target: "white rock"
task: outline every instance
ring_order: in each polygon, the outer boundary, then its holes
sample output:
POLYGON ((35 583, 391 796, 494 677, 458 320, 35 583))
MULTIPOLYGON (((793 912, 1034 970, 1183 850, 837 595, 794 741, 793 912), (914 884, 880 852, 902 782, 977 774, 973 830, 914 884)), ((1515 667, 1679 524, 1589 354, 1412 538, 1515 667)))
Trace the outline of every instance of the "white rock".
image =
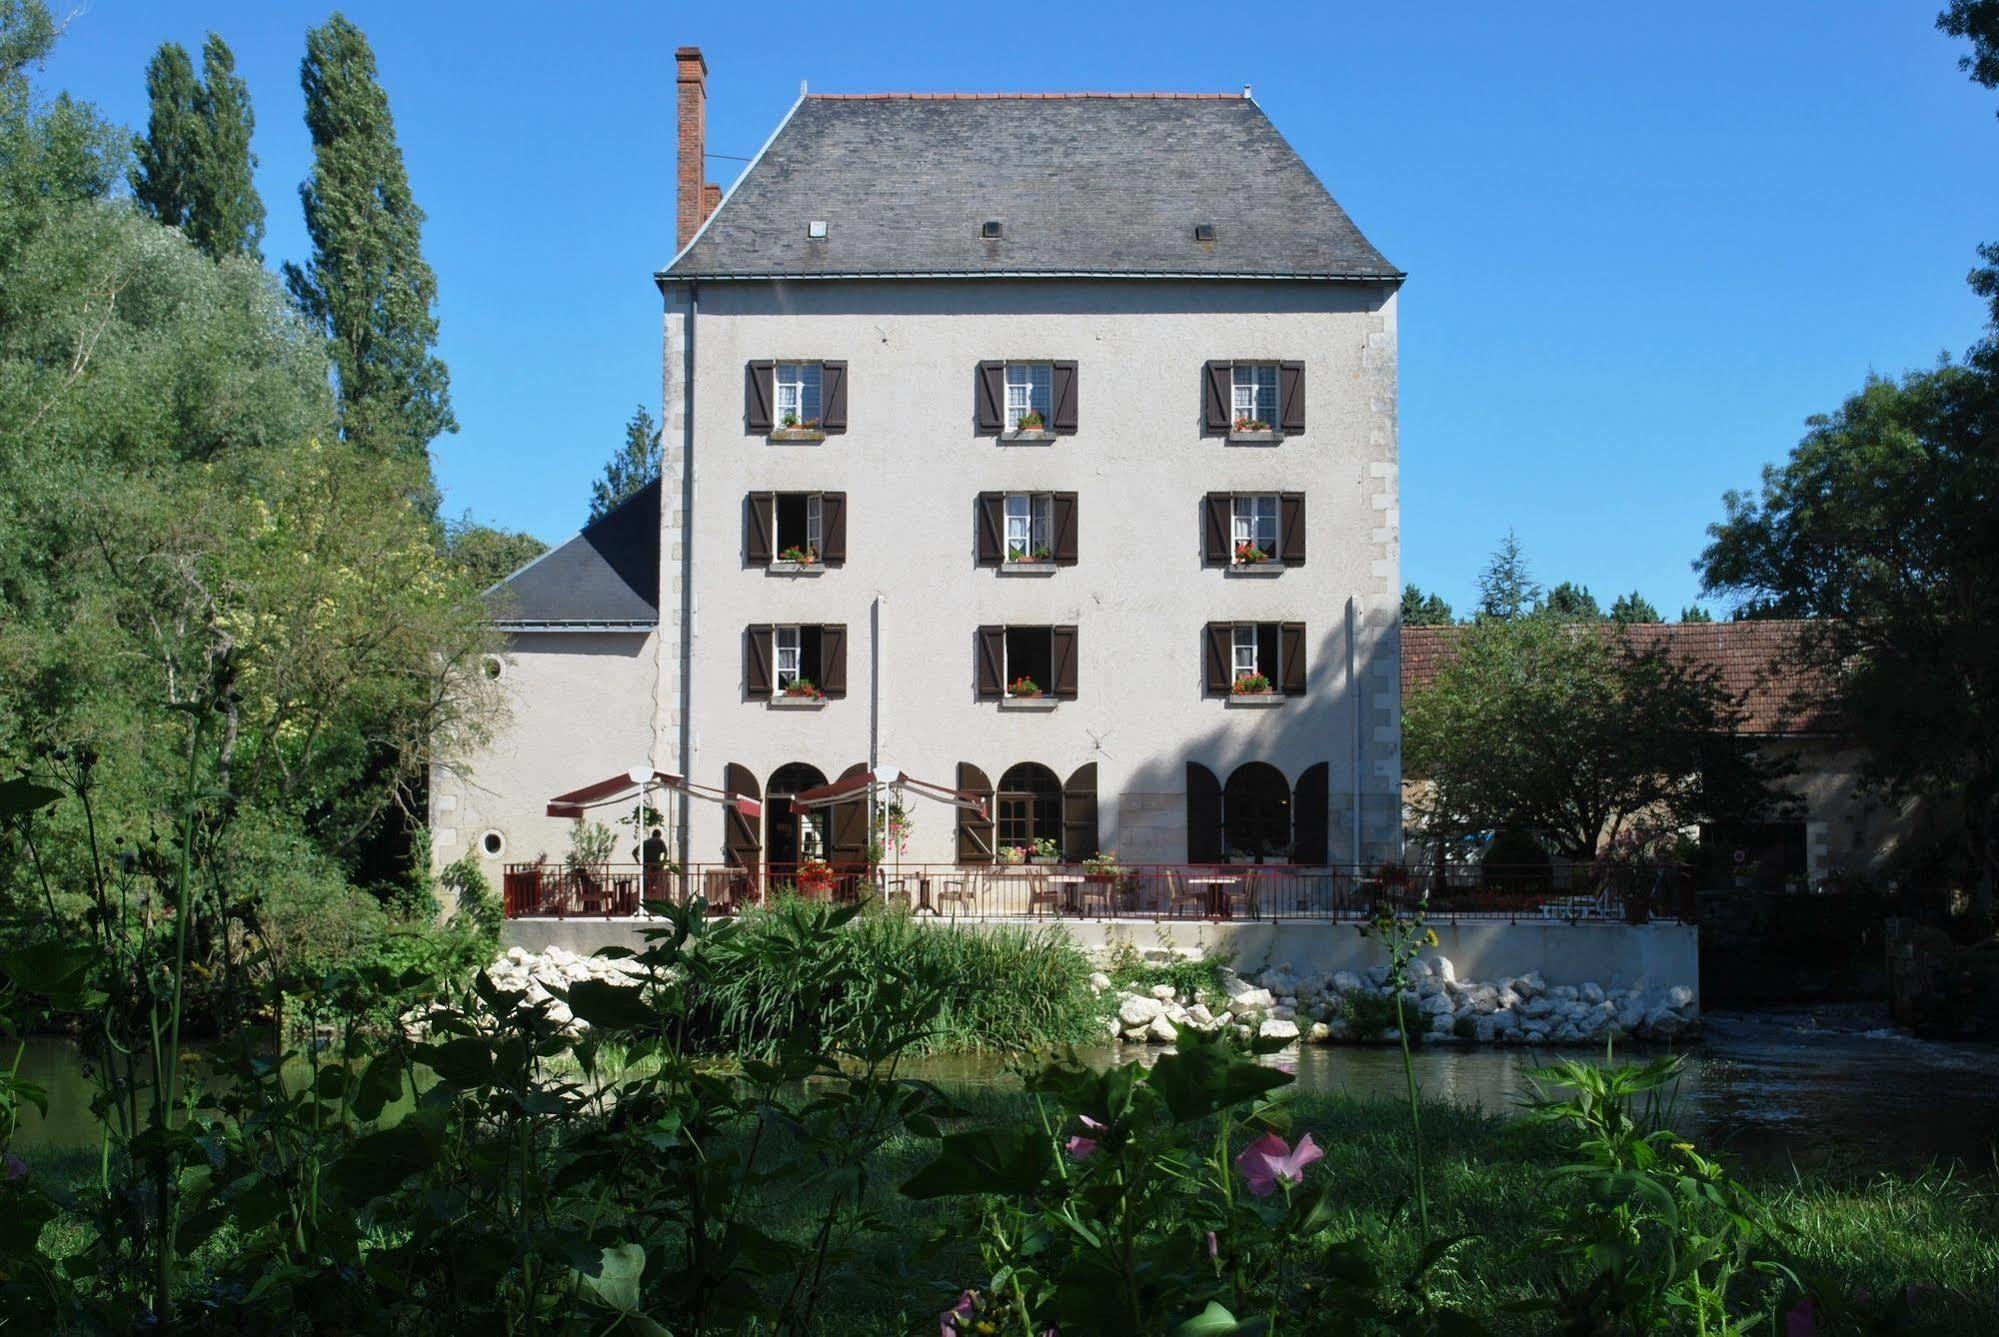
POLYGON ((1229 1003, 1229 1011, 1239 1017, 1251 1012, 1269 1010, 1275 1005, 1273 995, 1266 989, 1256 988, 1232 996, 1229 1003))
POLYGON ((1430 958, 1430 970, 1433 975, 1443 981, 1455 982, 1457 978, 1454 964, 1448 957, 1437 955, 1430 958))
POLYGON ((1125 1040, 1134 1043, 1143 1043, 1148 1035, 1148 1026, 1125 1028, 1122 1033, 1125 1040))
POLYGON ((1480 1043, 1492 1043, 1496 1036, 1497 1030, 1492 1015, 1475 1015, 1473 1022, 1473 1038, 1480 1043))
POLYGON ((1466 1000, 1473 1009, 1482 1014, 1489 1014, 1499 1009, 1499 991, 1488 985, 1477 985, 1466 990, 1466 1000))
POLYGON ((1186 1017, 1189 1022, 1197 1027, 1206 1028, 1213 1025, 1215 1019, 1209 1009, 1203 1004, 1197 1002, 1186 1008, 1186 1017))
POLYGON ((1419 1004, 1420 1011, 1431 1016, 1449 1016, 1453 1010, 1448 998, 1439 993, 1423 999, 1419 1004))
POLYGON ((1291 1040, 1298 1038, 1299 1030, 1296 1024, 1289 1020, 1272 1018, 1262 1022, 1258 1030, 1258 1038, 1291 1040))
POLYGON ((506 959, 514 964, 521 964, 527 962, 529 955, 525 949, 519 946, 515 946, 507 950, 506 959))
POLYGON ((1685 1028, 1685 1021, 1670 1009, 1660 1006, 1646 1015, 1642 1024, 1642 1033, 1651 1038, 1668 1039, 1679 1035, 1685 1028))
POLYGON ((1552 986, 1548 991, 1548 995, 1558 1001, 1576 1001, 1579 997, 1579 991, 1576 987, 1567 985, 1552 986))
POLYGON ((1451 1035, 1454 1031, 1455 1021, 1448 1011, 1432 1014, 1429 1024, 1429 1030, 1434 1035, 1451 1035))
POLYGON ((1531 998, 1519 1009, 1524 1017, 1532 1019, 1545 1018, 1555 1013, 1557 1005, 1553 999, 1543 996, 1531 998))
POLYGON ((1359 977, 1353 971, 1343 970, 1335 973, 1332 977, 1332 986, 1333 990, 1343 995, 1357 993, 1362 987, 1362 983, 1359 977))
POLYGON ((1526 998, 1509 984, 1498 988, 1496 995, 1496 1006, 1500 1009, 1517 1008, 1526 998))
POLYGON ((1251 990, 1255 987, 1232 969, 1224 967, 1218 974, 1218 984, 1225 996, 1232 999, 1251 990))
POLYGON ((1685 985, 1671 987, 1666 994, 1666 1005, 1677 1011, 1683 1011, 1691 1007, 1695 1000, 1694 991, 1685 985))
POLYGON ((1160 984, 1152 987, 1149 992, 1151 997, 1162 1002, 1171 1001, 1175 995, 1175 990, 1171 985, 1160 984))
POLYGON ((1426 999, 1443 994, 1445 990, 1444 983, 1440 980, 1433 977, 1423 979, 1415 990, 1420 998, 1426 999))
POLYGON ((1272 1011, 1272 1018, 1289 1021, 1296 1017, 1298 1011, 1295 1007, 1280 1003, 1272 1011))
POLYGON ((1404 969, 1405 979, 1411 983, 1428 978, 1430 974, 1430 969, 1427 963, 1420 957, 1416 957, 1407 962, 1404 969))
POLYGON ((1148 1037, 1156 1042, 1172 1044, 1178 1039, 1177 1029, 1166 1016, 1162 1015, 1153 1019, 1148 1029, 1148 1037))
POLYGON ((1149 1024, 1162 1013, 1163 1009, 1158 1000, 1138 995, 1127 995, 1120 1003, 1117 1014, 1121 1022, 1127 1027, 1143 1027, 1149 1024))
POLYGON ((1511 987, 1524 998, 1532 998, 1547 993, 1547 985, 1540 971, 1536 970, 1518 977, 1511 982, 1511 987))
POLYGON ((1324 1022, 1316 1022, 1311 1025, 1307 1035, 1308 1040, 1312 1043, 1324 1043, 1332 1038, 1332 1028, 1324 1022))
POLYGON ((1511 1032, 1520 1029, 1520 1016, 1512 1009, 1503 1009, 1494 1012, 1487 1019, 1497 1033, 1511 1032))
POLYGON ((1099 993, 1112 988, 1112 981, 1109 975, 1101 971, 1091 973, 1089 980, 1089 984, 1092 990, 1099 993))
POLYGON ((1592 1005, 1602 1003, 1605 999, 1605 994, 1601 986, 1594 982, 1585 982, 1579 990, 1581 1000, 1592 1005))

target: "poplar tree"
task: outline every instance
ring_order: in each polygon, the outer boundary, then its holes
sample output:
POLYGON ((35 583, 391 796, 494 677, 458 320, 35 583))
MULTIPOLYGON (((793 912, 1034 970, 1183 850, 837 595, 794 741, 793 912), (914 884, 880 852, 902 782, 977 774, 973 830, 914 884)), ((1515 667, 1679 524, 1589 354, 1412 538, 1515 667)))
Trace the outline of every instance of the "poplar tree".
POLYGON ((252 179, 257 159, 251 149, 254 120, 246 84, 236 73, 233 53, 218 34, 209 33, 203 49, 202 81, 196 90, 194 104, 198 119, 189 217, 185 228, 191 240, 212 258, 245 257, 260 263, 265 210, 252 179))
POLYGON ((659 429, 645 408, 639 405, 626 424, 624 442, 605 467, 603 476, 594 483, 589 522, 600 520, 622 502, 659 477, 661 469, 661 441, 659 429))
POLYGON ((146 134, 134 138, 135 161, 129 175, 134 195, 145 210, 164 225, 185 229, 192 207, 201 133, 197 99, 198 87, 189 55, 179 43, 167 42, 160 46, 147 66, 146 82, 150 105, 146 134))
POLYGON ((305 265, 285 265, 286 282, 301 311, 330 341, 343 438, 386 456, 425 461, 429 444, 438 434, 458 429, 449 401, 449 372, 432 351, 438 337, 436 278, 420 251, 424 212, 414 201, 373 53, 362 31, 337 12, 323 26, 309 30, 301 74, 315 163, 300 192, 313 255, 305 265))

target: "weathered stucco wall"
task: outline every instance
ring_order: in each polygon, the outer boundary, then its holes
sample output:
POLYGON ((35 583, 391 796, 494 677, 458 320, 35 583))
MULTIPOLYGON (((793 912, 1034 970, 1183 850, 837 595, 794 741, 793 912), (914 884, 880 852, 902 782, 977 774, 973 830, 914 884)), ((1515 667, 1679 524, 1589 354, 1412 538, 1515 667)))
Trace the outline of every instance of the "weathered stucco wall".
MULTIPOLYGON (((683 289, 668 293, 665 371, 669 470, 675 463, 674 422, 692 412, 692 501, 681 529, 668 487, 663 602, 688 578, 693 597, 682 662, 669 627, 658 719, 669 766, 711 784, 735 761, 765 780, 782 764, 803 760, 831 777, 870 760, 948 785, 963 759, 994 780, 1018 761, 1042 762, 1061 776, 1096 762, 1102 844, 1135 861, 1185 858, 1184 763, 1199 760, 1223 778, 1246 760, 1271 761, 1292 781, 1313 762, 1331 763, 1330 846, 1335 860, 1388 857, 1399 851, 1399 685, 1395 625, 1399 580, 1394 292, 1380 285, 1078 282, 982 282, 704 284, 693 317, 683 289), (1201 695, 1200 632, 1206 621, 1306 621, 1309 693, 1273 709, 1243 710, 1201 695), (1200 370, 1212 358, 1303 360, 1307 366, 1307 430, 1274 447, 1233 446, 1200 436, 1200 370), (974 628, 987 623, 1078 625, 1079 697, 1046 714, 1011 712, 973 698, 974 628), (848 627, 848 696, 814 712, 775 710, 744 698, 742 634, 746 624, 842 622, 848 627), (1201 565, 1200 499, 1212 490, 1306 492, 1309 561, 1274 577, 1238 578, 1201 565), (981 489, 1078 492, 1080 564, 1041 578, 1006 576, 974 565, 974 498, 981 489), (981 359, 1076 359, 1081 430, 1050 445, 1004 445, 974 434, 974 368, 981 359), (847 565, 811 578, 778 578, 744 565, 742 501, 750 490, 847 492, 847 565), (849 431, 816 446, 773 445, 743 429, 744 365, 753 358, 847 360, 849 431), (1348 683, 1347 600, 1357 601, 1356 684, 1348 683), (1357 852, 1351 819, 1358 787, 1367 839, 1357 852)), ((687 858, 703 862, 722 858, 723 816, 713 804, 689 804, 687 858)), ((907 858, 954 858, 951 814, 925 804, 907 858)))

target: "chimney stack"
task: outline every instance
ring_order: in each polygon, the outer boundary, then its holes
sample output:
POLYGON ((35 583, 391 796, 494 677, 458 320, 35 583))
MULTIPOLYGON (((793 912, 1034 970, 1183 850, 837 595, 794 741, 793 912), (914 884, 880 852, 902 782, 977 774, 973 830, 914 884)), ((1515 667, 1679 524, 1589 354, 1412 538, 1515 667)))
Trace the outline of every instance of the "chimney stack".
POLYGON ((705 158, 706 62, 698 46, 683 46, 676 50, 678 106, 677 248, 684 248, 720 201, 720 187, 705 183, 705 158))

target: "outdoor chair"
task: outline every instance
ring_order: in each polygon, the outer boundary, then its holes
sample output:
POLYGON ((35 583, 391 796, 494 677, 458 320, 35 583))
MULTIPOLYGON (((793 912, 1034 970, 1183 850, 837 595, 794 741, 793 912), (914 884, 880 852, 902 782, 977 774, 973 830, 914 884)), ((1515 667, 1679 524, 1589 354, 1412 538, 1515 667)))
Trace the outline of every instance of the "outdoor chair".
POLYGON ((1082 915, 1088 916, 1094 913, 1100 917, 1112 917, 1116 910, 1119 887, 1118 881, 1115 877, 1099 880, 1087 880, 1075 889, 1077 911, 1082 915))
POLYGON ((1239 882, 1225 888, 1229 916, 1236 917, 1239 911, 1247 911, 1247 917, 1254 919, 1259 918, 1258 882, 1261 875, 1259 870, 1252 869, 1244 871, 1239 882))
POLYGON ((1164 875, 1167 891, 1167 911, 1169 915, 1180 915, 1185 906, 1192 906, 1196 918, 1205 915, 1207 908, 1207 895, 1204 888, 1188 886, 1183 880, 1181 872, 1175 869, 1166 869, 1164 875))
POLYGON ((980 883, 984 875, 976 870, 963 869, 936 879, 934 895, 935 908, 940 915, 948 904, 954 917, 961 911, 969 914, 977 914, 980 883))
POLYGON ((711 912, 725 913, 734 906, 731 886, 735 871, 725 868, 713 868, 702 871, 702 896, 711 912))
POLYGON ((1028 911, 1031 916, 1038 916, 1044 907, 1058 916, 1062 910, 1062 894, 1060 888, 1051 884, 1044 871, 1036 870, 1026 874, 1028 893, 1028 911))

